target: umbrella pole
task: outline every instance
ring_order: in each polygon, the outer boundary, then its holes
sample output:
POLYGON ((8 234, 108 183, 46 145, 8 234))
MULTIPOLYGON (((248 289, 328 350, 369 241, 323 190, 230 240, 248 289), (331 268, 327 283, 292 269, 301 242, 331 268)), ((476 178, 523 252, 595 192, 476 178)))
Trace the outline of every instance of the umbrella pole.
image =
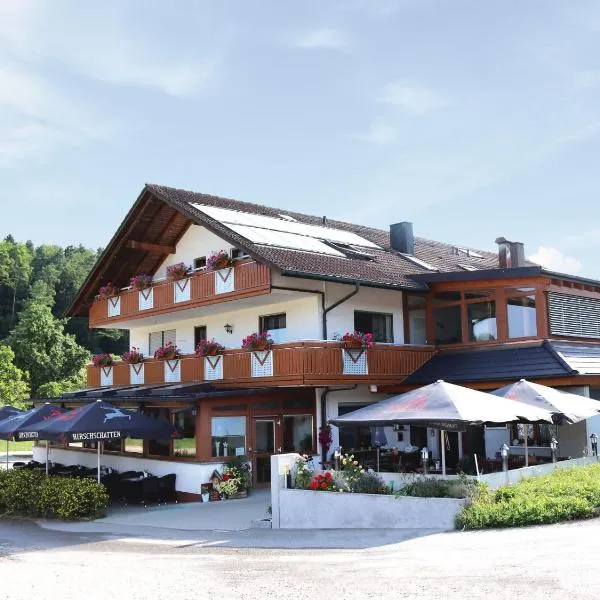
POLYGON ((446 465, 445 444, 445 432, 444 430, 440 430, 441 451, 442 467, 442 475, 446 477, 446 465))
POLYGON ((381 447, 377 446, 377 471, 379 474, 380 470, 380 448, 381 447))
POLYGON ((6 446, 6 469, 8 472, 9 466, 9 440, 7 437, 6 446))
POLYGON ((529 467, 528 450, 528 429, 529 425, 527 423, 525 426, 525 438, 524 442, 525 458, 525 467, 529 467))
POLYGON ((102 441, 98 441, 97 446, 97 482, 100 483, 100 461, 101 447, 102 441))
POLYGON ((46 476, 50 475, 49 474, 49 440, 46 440, 46 476))

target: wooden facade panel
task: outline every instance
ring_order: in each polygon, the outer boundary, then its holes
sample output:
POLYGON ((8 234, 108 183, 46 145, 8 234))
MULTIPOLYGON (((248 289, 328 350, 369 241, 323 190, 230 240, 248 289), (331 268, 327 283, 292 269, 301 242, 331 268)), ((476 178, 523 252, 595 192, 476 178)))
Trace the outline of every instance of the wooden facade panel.
POLYGON ((251 377, 251 353, 247 352, 238 352, 234 351, 233 353, 224 355, 224 380, 245 380, 251 377))
POLYGON ((94 367, 90 365, 87 368, 87 387, 93 388, 100 386, 100 368, 94 367))
POLYGON ((113 386, 124 386, 130 384, 129 369, 129 365, 125 364, 116 364, 113 368, 113 386))
POLYGON ((113 324, 118 325, 119 321, 128 319, 168 313, 187 308, 191 308, 224 301, 239 299, 255 295, 262 295, 270 292, 270 268, 252 261, 239 264, 234 267, 235 291, 223 294, 215 294, 215 273, 211 271, 203 271, 195 273, 190 276, 191 289, 189 301, 174 303, 173 283, 167 281, 156 283, 153 287, 153 308, 139 311, 139 293, 134 290, 127 290, 120 293, 121 303, 120 316, 108 318, 107 300, 96 298, 89 310, 89 321, 91 329, 100 325, 113 324))
POLYGON ((193 357, 185 358, 181 360, 181 377, 182 381, 190 382, 193 381, 202 381, 204 378, 204 359, 193 356, 193 357))
POLYGON ((164 383, 164 366, 163 361, 147 361, 144 366, 145 374, 145 384, 157 384, 164 383))
POLYGON ((283 348, 285 349, 275 349, 273 352, 273 370, 274 376, 288 377, 291 376, 301 377, 303 375, 302 364, 302 352, 298 352, 292 349, 283 348))

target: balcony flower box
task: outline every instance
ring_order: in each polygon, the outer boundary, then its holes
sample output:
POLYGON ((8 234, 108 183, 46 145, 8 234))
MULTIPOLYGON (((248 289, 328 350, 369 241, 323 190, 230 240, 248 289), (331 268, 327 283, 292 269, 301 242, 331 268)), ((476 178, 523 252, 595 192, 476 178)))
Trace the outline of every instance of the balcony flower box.
POLYGON ((167 267, 166 273, 168 281, 174 282, 179 281, 187 277, 189 271, 189 267, 182 262, 180 262, 173 265, 167 267))
POLYGON ((226 250, 220 250, 212 254, 208 258, 206 264, 208 269, 216 271, 229 268, 233 266, 233 262, 230 256, 226 250))
POLYGON ((373 348, 375 344, 373 341, 373 333, 365 333, 354 331, 356 332, 346 332, 341 338, 344 349, 366 349, 373 348))
POLYGON ((225 349, 223 345, 213 339, 209 340, 203 340, 196 346, 196 355, 204 361, 204 378, 207 380, 218 380, 223 379, 223 362, 222 355, 225 349))
POLYGON ((125 364, 129 365, 130 383, 132 385, 140 385, 144 383, 144 355, 140 352, 138 348, 132 347, 129 351, 124 353, 121 357, 121 359, 125 364))
POLYGON ((247 351, 261 351, 270 350, 274 343, 271 336, 268 332, 255 333, 257 332, 251 334, 242 340, 242 348, 247 351))
POLYGON ((150 289, 152 286, 152 276, 144 274, 140 274, 135 276, 130 279, 130 286, 135 290, 140 292, 146 290, 150 289))
POLYGON ((113 386, 113 366, 114 360, 111 354, 103 353, 95 355, 92 359, 92 363, 94 367, 100 367, 100 386, 113 386))
POLYGON ((251 377, 268 377, 273 376, 273 360, 271 351, 273 344, 273 340, 268 332, 252 333, 242 340, 242 348, 247 351, 251 352, 251 377))
POLYGON ((218 342, 214 338, 210 340, 201 340, 199 344, 196 347, 196 355, 199 357, 212 357, 217 356, 223 354, 225 347, 218 342))
POLYGON ((165 345, 158 348, 153 356, 158 360, 164 360, 164 379, 165 383, 173 383, 181 381, 181 352, 171 341, 165 345))
POLYGON ((119 295, 119 289, 113 284, 110 282, 105 285, 99 288, 97 295, 100 299, 105 299, 107 300, 119 295))
POLYGON ((169 341, 166 345, 160 347, 156 350, 154 354, 154 358, 158 360, 164 360, 169 361, 178 360, 181 356, 181 352, 176 345, 169 341))
POLYGON ((368 375, 368 359, 366 350, 374 347, 373 336, 371 333, 364 333, 355 331, 346 333, 340 338, 342 343, 342 353, 343 373, 346 375, 368 375))

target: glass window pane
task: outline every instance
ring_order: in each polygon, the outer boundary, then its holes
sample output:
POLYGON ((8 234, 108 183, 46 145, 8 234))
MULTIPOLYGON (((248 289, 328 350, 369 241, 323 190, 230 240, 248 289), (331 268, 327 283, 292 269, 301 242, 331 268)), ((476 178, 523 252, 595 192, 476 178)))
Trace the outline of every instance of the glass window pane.
MULTIPOLYGON (((170 454, 171 444, 169 439, 165 440, 149 440, 148 445, 148 451, 149 455, 160 456, 169 456, 170 454)), ((167 408, 146 408, 144 413, 152 417, 164 419, 170 421, 170 410, 167 408)))
MULTIPOLYGON (((344 451, 363 449, 371 447, 371 427, 366 425, 364 426, 345 426, 339 427, 339 439, 340 445, 344 451)), ((361 408, 368 405, 362 404, 338 405, 338 416, 340 416, 361 408)))
POLYGON ((436 303, 452 302, 461 300, 461 291, 449 291, 447 292, 439 292, 433 295, 433 302, 436 303))
POLYGON ((469 341, 488 341, 497 339, 496 305, 494 301, 486 302, 474 303, 467 305, 469 332, 469 341))
POLYGON ((313 419, 312 415, 292 415, 283 417, 283 451, 287 452, 308 453, 312 452, 313 444, 313 419))
POLYGON ((483 298, 487 298, 491 297, 495 295, 495 291, 487 290, 489 291, 481 290, 472 290, 465 293, 465 300, 483 298))
POLYGON ((134 439, 126 438, 124 441, 125 452, 130 453, 143 454, 143 439, 134 439))
POLYGON ((508 327, 508 332, 509 338, 531 337, 537 335, 536 310, 536 303, 535 296, 520 296, 522 297, 511 298, 507 298, 508 327))
POLYGON ((213 457, 224 456, 242 456, 246 454, 245 446, 246 448, 246 418, 243 416, 233 416, 229 417, 212 417, 211 422, 211 445, 213 457))
POLYGON ((173 441, 174 456, 196 457, 196 411, 193 407, 182 410, 173 411, 173 422, 175 426, 181 434, 181 437, 173 441))
POLYGON ((263 420, 255 420, 255 428, 256 446, 255 450, 257 454, 270 454, 274 453, 275 447, 275 423, 273 419, 267 419, 263 420))
POLYGON ((412 294, 407 294, 407 304, 409 308, 425 307, 426 303, 426 297, 422 295, 412 294))
POLYGON ((513 288, 506 288, 506 293, 510 295, 510 294, 521 293, 528 293, 535 292, 537 288, 531 287, 517 287, 513 288))
POLYGON ((105 440, 103 446, 103 452, 116 452, 120 453, 122 449, 122 439, 114 439, 112 440, 105 440))
POLYGON ((433 316, 434 314, 436 342, 438 344, 445 344, 462 343, 461 316, 461 305, 442 307, 434 309, 433 316))
POLYGON ((408 314, 409 336, 408 340, 410 344, 426 344, 426 311, 422 308, 417 310, 410 310, 408 314))
POLYGON ((354 311, 354 330, 364 333, 373 333, 373 341, 381 343, 393 343, 392 314, 363 311, 354 311))

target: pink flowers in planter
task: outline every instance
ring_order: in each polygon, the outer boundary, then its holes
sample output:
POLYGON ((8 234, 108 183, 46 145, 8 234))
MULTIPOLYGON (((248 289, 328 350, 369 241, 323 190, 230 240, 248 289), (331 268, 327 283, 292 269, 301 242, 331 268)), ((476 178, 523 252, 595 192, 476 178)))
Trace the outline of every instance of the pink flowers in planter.
POLYGON ((373 340, 373 333, 364 333, 356 331, 354 332, 348 332, 344 334, 341 338, 345 348, 350 349, 355 349, 362 348, 364 349, 373 348, 375 344, 373 340))
POLYGON ((105 285, 99 288, 97 295, 102 299, 106 299, 117 296, 119 293, 119 289, 112 283, 110 282, 105 285))
POLYGON ((273 340, 268 332, 264 332, 256 333, 256 332, 251 334, 243 339, 241 344, 243 349, 249 351, 260 351, 269 350, 273 345, 273 340))
POLYGON ((125 363, 132 365, 133 364, 142 364, 144 360, 144 356, 137 347, 133 347, 128 351, 121 356, 121 360, 125 363))
POLYGON ((94 367, 112 367, 114 360, 111 354, 104 353, 94 355, 92 359, 92 363, 94 367))
POLYGON ((230 267, 233 265, 233 262, 227 251, 223 250, 219 250, 219 251, 212 254, 208 257, 206 262, 207 268, 211 270, 218 270, 230 267))
POLYGON ((198 357, 215 356, 222 354, 225 348, 225 347, 218 342, 214 338, 210 340, 201 340, 196 347, 196 354, 198 357))
POLYGON ((184 262, 180 262, 173 265, 167 267, 166 273, 168 281, 177 281, 185 278, 188 274, 189 268, 184 262))
POLYGON ((152 286, 152 280, 153 280, 152 276, 144 274, 140 274, 135 276, 130 279, 130 285, 134 290, 141 291, 148 289, 152 286))
POLYGON ((154 354, 154 358, 160 360, 176 360, 181 357, 181 353, 179 349, 171 342, 169 342, 165 345, 160 347, 156 350, 154 354))

